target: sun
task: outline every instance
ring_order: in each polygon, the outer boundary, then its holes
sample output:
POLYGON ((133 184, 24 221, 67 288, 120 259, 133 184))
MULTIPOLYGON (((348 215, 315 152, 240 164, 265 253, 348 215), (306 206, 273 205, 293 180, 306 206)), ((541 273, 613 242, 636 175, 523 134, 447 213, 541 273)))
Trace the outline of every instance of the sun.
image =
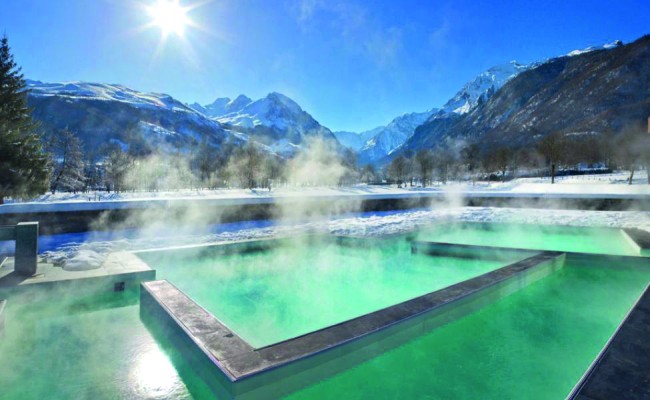
POLYGON ((166 36, 173 33, 181 37, 184 35, 185 28, 192 23, 187 15, 188 8, 182 7, 180 4, 179 0, 157 0, 157 2, 147 8, 147 10, 152 19, 152 25, 158 26, 162 31, 163 35, 166 36))

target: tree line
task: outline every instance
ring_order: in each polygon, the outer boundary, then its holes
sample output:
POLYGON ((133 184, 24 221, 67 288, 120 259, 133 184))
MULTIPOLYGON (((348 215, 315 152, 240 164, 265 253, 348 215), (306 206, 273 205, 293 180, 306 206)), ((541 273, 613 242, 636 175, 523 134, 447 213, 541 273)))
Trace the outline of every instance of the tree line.
POLYGON ((560 171, 587 169, 629 170, 628 184, 632 183, 635 171, 641 168, 648 170, 650 166, 650 135, 642 125, 625 127, 621 132, 568 134, 556 132, 541 137, 527 146, 510 146, 498 143, 455 141, 438 147, 432 150, 404 151, 390 162, 385 172, 385 177, 399 186, 416 182, 422 186, 430 186, 434 180, 444 184, 450 180, 462 180, 475 182, 479 180, 498 180, 503 181, 522 176, 548 176, 552 184, 560 171))

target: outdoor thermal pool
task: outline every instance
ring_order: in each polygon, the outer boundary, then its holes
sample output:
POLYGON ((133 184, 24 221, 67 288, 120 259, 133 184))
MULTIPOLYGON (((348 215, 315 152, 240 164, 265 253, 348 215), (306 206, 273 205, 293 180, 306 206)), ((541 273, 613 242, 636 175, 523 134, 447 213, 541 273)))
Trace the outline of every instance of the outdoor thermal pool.
MULTIPOLYGON (((256 349, 334 325, 497 270, 536 252, 501 252, 499 257, 446 257, 412 253, 410 239, 594 253, 627 254, 635 252, 615 231, 586 228, 526 229, 503 240, 502 232, 517 232, 512 226, 453 224, 459 230, 432 228, 410 235, 373 239, 323 240, 313 236, 282 239, 256 250, 226 254, 210 251, 210 246, 139 253, 140 257, 157 270, 157 278, 170 281, 256 349)), ((650 281, 650 268, 596 256, 568 258, 562 268, 447 324, 416 335, 400 346, 386 349, 384 353, 333 374, 325 374, 313 384, 288 394, 290 398, 514 398, 555 399, 565 397, 584 373, 650 281)), ((138 293, 126 291, 80 298, 61 293, 36 300, 15 295, 8 299, 4 339, 0 339, 0 399, 135 398, 213 398, 215 392, 176 345, 141 321, 138 293)))

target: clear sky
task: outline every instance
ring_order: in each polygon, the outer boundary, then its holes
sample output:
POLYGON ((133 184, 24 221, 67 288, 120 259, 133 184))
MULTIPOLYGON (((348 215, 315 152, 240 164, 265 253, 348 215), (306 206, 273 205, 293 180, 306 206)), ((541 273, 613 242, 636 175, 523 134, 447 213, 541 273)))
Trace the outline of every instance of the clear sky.
POLYGON ((159 0, 0 0, 0 31, 7 33, 17 61, 28 78, 46 81, 79 80, 123 84, 138 90, 167 93, 185 102, 209 103, 217 97, 233 97, 241 93, 257 99, 274 90, 293 98, 322 124, 334 130, 362 130, 386 123, 399 114, 440 106, 466 82, 489 67, 514 60, 525 63, 563 54, 575 49, 619 39, 628 42, 650 32, 650 1, 596 1, 572 0, 517 1, 441 0, 179 0, 183 7, 194 7, 186 13, 196 27, 185 27, 182 37, 172 33, 161 43, 162 30, 158 27, 142 28, 153 20, 144 7, 159 0))

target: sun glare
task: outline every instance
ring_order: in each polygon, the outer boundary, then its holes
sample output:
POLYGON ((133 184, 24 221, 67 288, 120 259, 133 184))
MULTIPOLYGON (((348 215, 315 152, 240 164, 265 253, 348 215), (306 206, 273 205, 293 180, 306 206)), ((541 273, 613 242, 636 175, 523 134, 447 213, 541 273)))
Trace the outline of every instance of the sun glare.
POLYGON ((159 0, 153 5, 148 8, 148 12, 152 19, 152 24, 159 27, 165 36, 172 33, 182 37, 186 26, 190 24, 190 21, 187 15, 188 10, 180 5, 179 0, 159 0))

